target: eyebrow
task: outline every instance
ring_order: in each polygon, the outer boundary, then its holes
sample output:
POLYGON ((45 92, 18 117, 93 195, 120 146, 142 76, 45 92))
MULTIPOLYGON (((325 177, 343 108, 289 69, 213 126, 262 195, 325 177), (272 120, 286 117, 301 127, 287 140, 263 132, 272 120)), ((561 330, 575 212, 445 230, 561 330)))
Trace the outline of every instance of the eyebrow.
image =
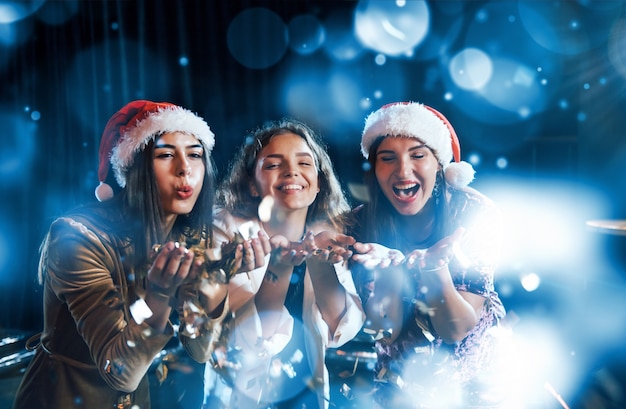
MULTIPOLYGON (((417 150, 423 148, 427 148, 427 145, 425 144, 421 144, 409 148, 408 151, 412 151, 417 150)), ((377 154, 381 154, 386 153, 386 154, 393 153, 397 153, 393 150, 390 149, 386 150, 381 150, 377 152, 377 154)))
MULTIPOLYGON (((298 157, 308 157, 312 159, 313 157, 310 153, 306 152, 297 152, 295 155, 298 157)), ((286 156, 285 155, 277 153, 275 154, 269 154, 265 157, 268 158, 283 158, 286 156)))
MULTIPOLYGON (((156 144, 155 147, 155 149, 163 148, 176 149, 176 146, 171 144, 156 144)), ((202 148, 203 148, 203 145, 201 144, 192 144, 194 145, 189 145, 185 147, 185 149, 202 148)))

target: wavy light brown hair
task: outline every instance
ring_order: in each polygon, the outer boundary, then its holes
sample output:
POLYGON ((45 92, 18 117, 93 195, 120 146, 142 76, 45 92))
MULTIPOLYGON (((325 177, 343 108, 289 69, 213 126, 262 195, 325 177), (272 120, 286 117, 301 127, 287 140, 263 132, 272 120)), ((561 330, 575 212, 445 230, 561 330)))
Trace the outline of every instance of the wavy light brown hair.
POLYGON ((317 222, 329 222, 339 231, 344 231, 345 222, 344 218, 350 208, 340 183, 336 175, 325 145, 317 134, 307 125, 297 120, 288 118, 266 123, 248 135, 231 164, 227 175, 218 189, 217 205, 224 208, 234 215, 246 218, 252 218, 257 217, 258 206, 262 198, 253 196, 250 191, 250 182, 254 182, 254 173, 259 153, 264 147, 268 145, 274 136, 290 133, 300 136, 311 149, 318 172, 319 185, 320 191, 308 210, 306 224, 311 225, 317 222))

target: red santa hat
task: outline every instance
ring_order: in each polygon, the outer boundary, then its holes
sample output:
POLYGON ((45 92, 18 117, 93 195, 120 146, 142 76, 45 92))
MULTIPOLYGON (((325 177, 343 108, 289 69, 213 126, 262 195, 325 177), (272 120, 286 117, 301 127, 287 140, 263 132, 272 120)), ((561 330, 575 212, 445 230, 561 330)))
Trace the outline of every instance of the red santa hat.
POLYGON ((205 156, 208 160, 215 141, 215 136, 205 121, 190 111, 179 106, 166 102, 157 103, 145 100, 137 100, 129 103, 114 114, 106 124, 102 137, 99 152, 99 161, 98 176, 100 183, 95 192, 97 199, 103 201, 110 199, 113 195, 112 187, 105 183, 111 165, 116 181, 120 187, 125 188, 127 171, 133 163, 136 154, 144 149, 148 143, 158 135, 171 132, 181 132, 195 136, 203 144, 205 156))
POLYGON ((444 171, 446 181, 454 187, 459 188, 467 186, 473 179, 475 172, 471 164, 460 160, 460 144, 457 136, 450 122, 438 111, 423 104, 412 102, 398 102, 385 105, 369 115, 366 119, 361 141, 361 151, 366 160, 369 156, 371 146, 380 136, 399 136, 417 138, 433 150, 444 171))

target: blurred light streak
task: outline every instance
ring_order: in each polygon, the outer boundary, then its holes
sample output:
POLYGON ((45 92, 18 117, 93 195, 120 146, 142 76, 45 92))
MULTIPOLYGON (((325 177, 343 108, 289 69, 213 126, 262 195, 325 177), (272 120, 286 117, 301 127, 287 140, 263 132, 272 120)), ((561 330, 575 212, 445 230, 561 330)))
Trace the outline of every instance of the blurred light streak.
POLYGON ((2 220, 0 232, 0 283, 5 283, 9 281, 10 275, 7 275, 6 272, 14 271, 13 266, 9 266, 9 250, 11 247, 9 244, 9 237, 14 237, 9 226, 12 224, 7 220, 2 220))
POLYGON ((235 60, 245 67, 253 69, 263 69, 271 67, 280 61, 285 54, 289 43, 289 33, 286 25, 278 14, 268 9, 260 7, 253 7, 245 10, 238 14, 229 24, 227 34, 227 42, 229 51, 235 60))
POLYGON ((428 33, 430 25, 430 13, 428 5, 425 1, 416 0, 404 3, 399 3, 386 0, 360 0, 355 10, 354 26, 357 39, 367 48, 390 56, 398 56, 411 51, 422 42, 428 33))
POLYGON ((608 42, 608 56, 610 61, 613 66, 622 77, 626 79, 626 18, 622 18, 617 20, 611 30, 608 42))
POLYGON ((549 382, 546 382, 544 385, 551 395, 555 397, 555 398, 564 409, 570 409, 566 402, 563 399, 549 382))

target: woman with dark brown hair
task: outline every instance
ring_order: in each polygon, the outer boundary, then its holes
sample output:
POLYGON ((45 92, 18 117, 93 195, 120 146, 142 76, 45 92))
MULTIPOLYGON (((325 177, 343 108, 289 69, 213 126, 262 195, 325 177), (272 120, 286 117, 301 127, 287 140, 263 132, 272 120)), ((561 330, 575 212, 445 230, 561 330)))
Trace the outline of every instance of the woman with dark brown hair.
MULTIPOLYGON (((30 347, 36 352, 25 373, 14 403, 14 409, 52 408, 150 408, 150 398, 147 372, 153 360, 175 333, 169 320, 172 309, 183 301, 177 299, 182 284, 193 285, 205 267, 204 259, 188 249, 192 245, 206 248, 210 243, 214 189, 214 168, 210 154, 214 144, 214 135, 204 120, 184 108, 171 104, 139 100, 127 104, 108 121, 101 140, 99 175, 101 183, 96 192, 98 202, 75 209, 53 222, 41 248, 39 278, 43 286, 44 328, 30 347), (115 195, 110 184, 120 185, 115 195)), ((205 310, 202 332, 209 334, 227 311, 224 307, 227 288, 223 287, 209 296, 200 293, 188 299, 205 310)), ((209 335, 201 335, 181 341, 192 350, 205 350, 210 346, 209 335)))
POLYGON ((505 402, 507 383, 503 352, 507 346, 502 325, 505 310, 494 287, 494 277, 501 240, 500 214, 494 203, 481 193, 467 186, 474 177, 473 166, 460 160, 460 145, 454 129, 442 114, 428 106, 414 102, 388 104, 367 116, 361 140, 361 151, 371 166, 367 175, 369 202, 355 211, 356 221, 350 233, 356 238, 354 261, 366 268, 353 267, 356 283, 368 317, 365 330, 375 336, 378 360, 375 372, 377 408, 511 408, 511 402, 505 402))

